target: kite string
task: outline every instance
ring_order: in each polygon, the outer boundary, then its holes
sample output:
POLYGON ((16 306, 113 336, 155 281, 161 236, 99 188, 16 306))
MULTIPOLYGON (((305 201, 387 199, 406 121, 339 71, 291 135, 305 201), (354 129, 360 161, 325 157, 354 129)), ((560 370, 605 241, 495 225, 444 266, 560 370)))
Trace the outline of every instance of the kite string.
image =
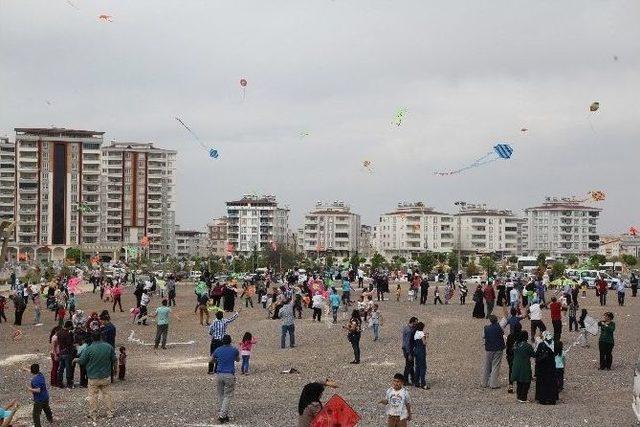
POLYGON ((492 162, 498 160, 497 158, 490 159, 486 161, 483 161, 488 158, 494 154, 494 150, 486 154, 480 158, 479 158, 469 165, 459 169, 446 172, 434 172, 434 174, 441 176, 455 174, 471 169, 475 167, 481 166, 492 162))

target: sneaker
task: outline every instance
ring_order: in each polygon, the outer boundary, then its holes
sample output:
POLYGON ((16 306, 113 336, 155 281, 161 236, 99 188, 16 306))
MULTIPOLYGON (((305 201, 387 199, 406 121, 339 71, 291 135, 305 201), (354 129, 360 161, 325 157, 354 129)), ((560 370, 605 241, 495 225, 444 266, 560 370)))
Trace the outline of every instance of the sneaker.
POLYGON ((509 387, 508 389, 508 393, 513 394, 514 392, 512 387, 509 387))
POLYGON ((229 422, 230 420, 228 416, 224 416, 226 417, 219 417, 218 420, 219 423, 222 424, 229 422))
POLYGON ((527 401, 526 400, 522 400, 518 399, 516 400, 520 403, 527 403, 527 401))

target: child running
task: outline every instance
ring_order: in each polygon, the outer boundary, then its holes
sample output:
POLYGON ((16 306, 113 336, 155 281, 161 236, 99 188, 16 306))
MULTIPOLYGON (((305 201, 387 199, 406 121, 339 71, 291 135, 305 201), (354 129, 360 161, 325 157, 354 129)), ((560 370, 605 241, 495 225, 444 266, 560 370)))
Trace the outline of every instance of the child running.
POLYGON ((240 344, 240 353, 242 361, 241 368, 241 375, 249 375, 249 362, 251 354, 252 348, 257 342, 250 332, 245 332, 245 333, 240 344))
POLYGON ((404 387, 405 383, 405 376, 399 373, 396 373, 393 378, 391 387, 387 390, 385 399, 381 400, 380 404, 387 404, 386 413, 388 417, 387 423, 388 427, 407 427, 408 423, 411 419, 411 400, 408 390, 404 387))
POLYGON ((53 423, 54 421, 53 415, 49 405, 49 395, 47 390, 46 381, 40 370, 39 364, 35 363, 30 366, 30 371, 33 376, 30 385, 29 389, 33 394, 33 401, 34 403, 32 416, 33 418, 34 427, 41 427, 40 417, 43 410, 49 423, 53 423))

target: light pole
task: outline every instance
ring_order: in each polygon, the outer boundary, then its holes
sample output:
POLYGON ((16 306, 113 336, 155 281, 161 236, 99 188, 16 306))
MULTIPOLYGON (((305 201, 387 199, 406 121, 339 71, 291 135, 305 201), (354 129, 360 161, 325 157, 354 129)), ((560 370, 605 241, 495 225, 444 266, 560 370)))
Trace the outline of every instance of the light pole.
MULTIPOLYGON (((461 215, 458 215, 458 241, 457 260, 458 274, 460 273, 461 269, 461 215)), ((461 201, 457 201, 453 204, 456 206, 460 206, 460 213, 467 204, 467 202, 461 201)))

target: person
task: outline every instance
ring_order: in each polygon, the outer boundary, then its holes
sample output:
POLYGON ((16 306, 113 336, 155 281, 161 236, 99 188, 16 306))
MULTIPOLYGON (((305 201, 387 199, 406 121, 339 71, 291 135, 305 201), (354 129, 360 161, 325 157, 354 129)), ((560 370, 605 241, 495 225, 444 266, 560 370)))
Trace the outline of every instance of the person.
POLYGON ((438 287, 436 284, 434 292, 434 305, 437 305, 438 301, 442 306, 443 304, 443 303, 440 297, 439 285, 438 287))
MULTIPOLYGON (((293 306, 294 316, 295 316, 297 312, 297 318, 300 319, 302 318, 303 307, 302 304, 302 292, 299 287, 295 287, 294 302, 293 306)), ((338 300, 339 302, 339 298, 338 296, 338 300)))
POLYGON ((630 276, 630 284, 632 292, 632 297, 637 297, 638 283, 639 282, 638 277, 635 272, 632 272, 630 276))
POLYGON ((588 334, 586 329, 585 320, 586 316, 587 318, 588 313, 586 309, 582 309, 581 311, 581 315, 578 322, 579 329, 580 333, 580 337, 582 342, 581 346, 587 348, 589 347, 588 340, 588 334))
POLYGON ((428 292, 429 284, 427 276, 425 275, 420 282, 420 303, 421 305, 425 305, 427 301, 428 297, 428 292))
MULTIPOLYGON (((401 297, 401 284, 399 283, 397 283, 396 288, 396 301, 399 302, 401 297)), ((378 295, 378 301, 380 301, 380 299, 378 295)), ((379 295, 379 293, 377 294, 379 295)))
POLYGON ((19 407, 19 405, 16 399, 14 399, 1 406, 0 407, 0 415, 1 427, 10 427, 13 419, 19 407))
POLYGON ((138 324, 147 325, 148 305, 150 301, 149 291, 147 289, 143 289, 139 307, 140 311, 138 317, 138 324))
MULTIPOLYGON (((209 334, 211 338, 210 347, 210 356, 212 356, 214 352, 222 343, 222 339, 226 334, 226 330, 228 325, 233 322, 237 318, 239 314, 237 312, 229 318, 225 319, 223 316, 223 311, 218 311, 215 315, 217 319, 213 321, 209 327, 209 334)), ((208 373, 210 374, 214 373, 214 364, 211 360, 208 367, 208 373)))
POLYGON ((280 309, 278 315, 282 321, 281 334, 281 347, 283 350, 286 346, 286 335, 289 334, 289 340, 290 348, 295 348, 295 318, 293 310, 293 302, 290 298, 280 309))
POLYGON ((468 289, 466 285, 467 284, 461 283, 459 286, 459 291, 460 295, 459 296, 461 305, 466 305, 466 297, 468 293, 468 289))
POLYGON ((387 427, 407 427, 408 423, 412 419, 411 410, 411 400, 409 392, 405 386, 405 378, 401 373, 396 373, 393 378, 391 386, 386 392, 385 399, 381 400, 380 403, 386 405, 387 423, 387 427))
MULTIPOLYGON (((79 358, 88 346, 86 338, 84 334, 77 334, 77 341, 78 345, 76 349, 76 358, 79 358)), ((88 388, 88 381, 85 367, 80 366, 80 387, 84 388, 88 388)))
POLYGON ((142 282, 140 281, 136 282, 134 279, 133 283, 134 283, 136 287, 133 293, 136 298, 136 308, 140 308, 141 304, 142 294, 143 294, 144 286, 142 282))
POLYGON ((402 349, 405 360, 404 377, 408 385, 415 381, 414 359, 413 351, 415 328, 418 321, 417 317, 410 317, 408 324, 402 329, 402 349))
POLYGON ((346 275, 342 280, 342 300, 345 306, 351 305, 351 301, 350 297, 351 291, 351 285, 348 277, 346 275))
POLYGON ((370 323, 372 328, 374 337, 373 341, 379 341, 379 329, 382 322, 382 317, 379 311, 379 306, 377 303, 373 305, 373 310, 371 313, 370 323))
POLYGON ((549 304, 549 308, 552 322, 554 338, 555 342, 560 341, 562 332, 562 305, 555 296, 551 298, 551 303, 549 304))
MULTIPOLYGON (((324 303, 324 299, 321 293, 317 292, 313 295, 312 300, 312 306, 313 312, 312 321, 315 321, 317 319, 318 322, 321 322, 322 310, 324 303)), ((344 294, 343 296, 343 301, 344 299, 344 294)))
POLYGON ((557 385, 558 392, 562 391, 564 387, 564 377, 565 359, 565 355, 563 349, 563 341, 555 341, 555 374, 557 385))
POLYGON ((331 292, 329 296, 329 301, 331 306, 333 321, 334 324, 337 323, 337 316, 341 301, 341 299, 336 290, 335 287, 331 287, 331 292))
POLYGON ((509 381, 508 393, 513 393, 513 368, 514 348, 516 343, 519 338, 522 328, 520 323, 516 323, 515 327, 510 328, 510 332, 507 337, 506 342, 506 349, 505 347, 506 358, 508 363, 509 373, 508 377, 509 381))
POLYGON ((249 375, 249 364, 251 353, 253 347, 257 342, 250 332, 245 332, 245 333, 240 344, 240 355, 242 359, 241 370, 242 375, 249 375))
POLYGON ((74 375, 72 362, 75 350, 74 344, 74 340, 72 332, 72 321, 66 321, 63 328, 57 332, 57 344, 59 352, 59 361, 57 377, 57 387, 64 388, 63 376, 64 376, 66 370, 66 379, 68 388, 73 388, 73 373, 74 375))
POLYGON ((40 422, 41 413, 44 412, 49 423, 53 423, 54 421, 53 415, 49 403, 49 396, 44 375, 40 372, 40 368, 39 364, 35 363, 30 366, 30 371, 33 376, 30 383, 29 391, 31 391, 33 395, 33 410, 32 415, 34 427, 41 427, 41 420, 40 422))
POLYGON ((223 335, 221 342, 222 345, 215 350, 212 357, 214 359, 218 396, 219 409, 218 418, 218 423, 225 423, 229 421, 229 409, 232 397, 234 392, 236 380, 235 375, 235 363, 240 360, 238 349, 231 345, 232 340, 230 335, 223 335))
MULTIPOLYGON (((162 299, 161 306, 156 309, 155 313, 150 316, 157 319, 156 322, 157 327, 154 348, 157 350, 161 341, 161 348, 166 350, 166 343, 167 339, 170 316, 172 315, 172 310, 168 306, 168 299, 162 299)), ((175 318, 179 320, 179 317, 174 315, 175 318)), ((208 317, 208 310, 207 312, 207 319, 208 317)))
POLYGON ((104 310, 99 317, 102 325, 100 330, 101 330, 102 337, 103 341, 108 343, 115 348, 116 333, 117 333, 115 325, 111 321, 110 316, 107 310, 104 310))
POLYGON ((547 330, 542 333, 542 341, 538 343, 535 353, 535 373, 536 383, 535 400, 544 405, 555 405, 558 397, 557 383, 555 373, 555 350, 553 338, 553 334, 547 330))
POLYGON ((344 328, 348 330, 347 337, 352 346, 354 354, 354 359, 351 364, 360 364, 360 343, 362 324, 360 314, 358 310, 353 310, 351 317, 348 324, 344 328))
POLYGON ((574 330, 578 332, 577 311, 578 305, 576 299, 572 299, 568 306, 567 314, 569 321, 569 330, 570 332, 574 330))
POLYGON ((168 294, 168 305, 169 307, 174 306, 176 306, 176 283, 174 275, 170 275, 166 283, 166 286, 168 294))
POLYGON ((127 358, 126 349, 124 346, 119 347, 118 364, 118 378, 120 381, 125 380, 126 370, 126 360, 127 358))
POLYGON ((427 385, 426 376, 427 365, 426 362, 426 340, 429 334, 424 332, 425 323, 419 321, 416 325, 413 339, 414 343, 414 351, 415 375, 416 379, 414 383, 416 387, 428 390, 429 386, 427 385))
POLYGON ((111 291, 112 297, 113 297, 113 301, 112 312, 115 312, 116 306, 117 304, 119 307, 120 312, 123 312, 121 299, 122 295, 122 287, 121 287, 119 282, 116 282, 111 291))
POLYGON ((298 408, 298 427, 310 427, 314 419, 322 409, 322 404, 320 400, 324 391, 326 386, 331 386, 328 380, 323 383, 317 382, 309 383, 304 386, 299 399, 298 408))
POLYGON ((495 315, 490 315, 488 319, 490 323, 484 327, 485 352, 484 373, 482 384, 483 387, 489 387, 493 389, 499 388, 498 381, 503 352, 505 348, 504 332, 495 315))
POLYGON ((113 418, 113 404, 109 390, 111 372, 116 360, 115 350, 112 346, 101 339, 101 335, 99 331, 94 331, 91 338, 92 342, 84 351, 79 359, 75 359, 87 370, 88 384, 89 417, 96 423, 98 415, 98 397, 100 394, 102 399, 106 404, 107 414, 107 418, 113 418))
POLYGON ((492 313, 495 303, 496 295, 495 291, 491 282, 486 284, 483 292, 483 296, 486 302, 486 318, 488 319, 492 313))
POLYGON ((597 323, 600 328, 599 348, 600 358, 600 370, 610 370, 612 363, 612 352, 614 345, 614 333, 616 326, 615 322, 613 322, 614 315, 610 312, 605 312, 602 320, 597 323))
POLYGON ((210 324, 209 312, 207 309, 207 302, 210 300, 205 288, 205 291, 200 294, 197 294, 197 304, 196 311, 199 316, 199 321, 201 326, 208 325, 210 324), (206 317, 206 323, 203 323, 205 320, 206 317))
POLYGON ((473 300, 475 303, 472 315, 475 318, 485 319, 485 314, 483 298, 483 293, 481 285, 478 285, 475 292, 474 291, 473 300))
POLYGON ((546 331, 546 327, 542 320, 542 313, 539 301, 535 297, 532 302, 529 306, 527 310, 528 316, 530 318, 531 328, 531 338, 532 342, 536 335, 536 331, 539 330, 542 332, 546 331))
POLYGON ((624 306, 625 294, 625 284, 623 280, 621 279, 620 278, 616 286, 617 294, 617 298, 619 306, 624 306))
POLYGON ((501 307, 508 304, 507 289, 505 283, 499 281, 496 287, 497 292, 496 305, 497 305, 501 307))
POLYGON ((514 286, 509 292, 509 299, 511 308, 517 308, 519 304, 520 298, 520 293, 516 287, 514 286))
POLYGON ((3 318, 5 322, 8 322, 6 315, 5 316, 6 298, 2 295, 0 295, 0 323, 2 323, 3 318))
POLYGON ((514 346, 513 355, 513 365, 511 379, 516 382, 516 396, 518 401, 526 404, 532 376, 531 363, 530 359, 536 356, 535 355, 534 349, 528 341, 528 334, 526 331, 520 330, 514 346))
POLYGON ((606 281, 601 277, 599 277, 595 282, 596 288, 596 292, 597 296, 599 296, 600 305, 602 306, 606 306, 606 298, 608 290, 608 286, 606 281))
POLYGON ((26 304, 23 298, 16 294, 12 294, 14 295, 10 295, 10 299, 12 299, 14 306, 14 326, 21 326, 22 318, 24 312, 26 308, 26 304))

